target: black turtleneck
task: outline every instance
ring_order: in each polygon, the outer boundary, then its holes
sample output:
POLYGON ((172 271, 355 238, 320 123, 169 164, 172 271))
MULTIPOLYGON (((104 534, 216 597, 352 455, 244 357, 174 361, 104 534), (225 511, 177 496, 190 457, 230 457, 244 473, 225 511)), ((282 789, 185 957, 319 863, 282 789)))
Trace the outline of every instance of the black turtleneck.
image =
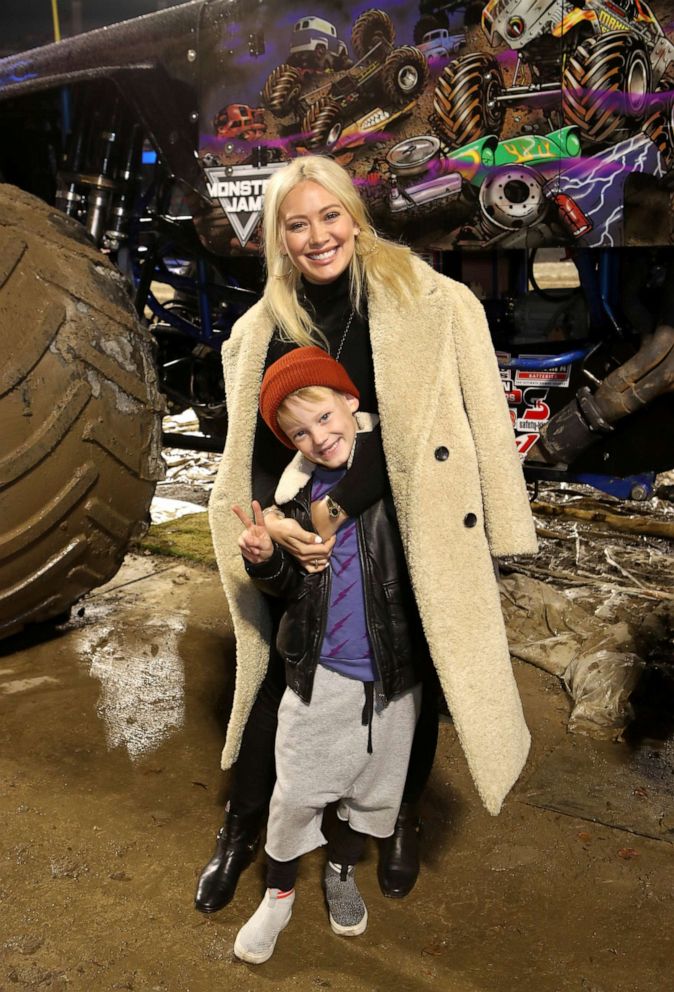
MULTIPOLYGON (((352 311, 349 290, 349 274, 347 270, 329 284, 312 284, 302 279, 301 294, 305 305, 314 318, 316 324, 326 337, 331 355, 336 358, 352 311)), ((360 392, 360 410, 371 413, 377 413, 378 409, 374 383, 374 373, 366 308, 364 313, 355 313, 343 343, 339 359, 360 392)), ((282 341, 275 332, 269 347, 265 368, 294 348, 296 344, 282 341)))
MULTIPOLYGON (((378 413, 367 311, 354 313, 348 332, 342 341, 352 308, 349 293, 349 274, 347 270, 329 284, 312 284, 302 279, 302 292, 307 309, 312 310, 316 324, 326 337, 331 355, 336 356, 342 343, 340 359, 360 393, 360 410, 371 413, 378 413)), ((384 495, 388 485, 380 429, 359 440, 351 468, 332 492, 332 496, 350 516, 356 516, 384 495)), ((254 452, 253 488, 255 497, 265 506, 270 505, 277 482, 294 451, 280 444, 258 415, 254 452)), ((298 345, 292 342, 282 341, 277 330, 272 337, 266 357, 265 368, 298 345)))

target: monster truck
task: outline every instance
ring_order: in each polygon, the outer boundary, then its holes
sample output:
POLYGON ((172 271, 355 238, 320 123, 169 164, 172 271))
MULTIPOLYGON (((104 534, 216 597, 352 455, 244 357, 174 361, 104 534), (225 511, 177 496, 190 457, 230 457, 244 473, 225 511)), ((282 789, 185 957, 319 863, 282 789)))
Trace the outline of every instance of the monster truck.
POLYGON ((310 94, 303 95, 303 80, 299 70, 288 64, 283 64, 274 69, 266 81, 262 93, 262 103, 277 117, 293 116, 299 125, 301 140, 311 150, 332 149, 339 145, 345 129, 359 134, 379 130, 407 111, 422 91, 428 78, 428 67, 424 55, 414 46, 394 47, 395 31, 392 21, 385 11, 375 9, 366 11, 357 18, 352 29, 352 47, 359 61, 338 78, 318 88, 312 85, 310 94))
POLYGON ((294 25, 289 55, 288 64, 302 68, 323 69, 328 67, 336 69, 346 68, 350 63, 349 54, 346 44, 337 38, 335 26, 319 17, 303 17, 294 25))
MULTIPOLYGON (((222 434, 226 423, 219 348, 233 321, 258 295, 242 287, 197 237, 192 217, 204 201, 204 176, 196 161, 196 70, 193 45, 199 27, 204 52, 220 35, 213 21, 230 4, 198 2, 0 60, 0 418, 3 442, 0 452, 0 637, 12 634, 30 622, 64 618, 74 601, 115 574, 129 545, 147 529, 155 482, 163 476, 161 414, 192 405, 211 435, 222 434), (162 304, 154 293, 158 280, 171 285, 172 299, 162 304), (145 317, 152 311, 151 334, 145 317)), ((246 259, 238 271, 253 272, 246 259)))
POLYGON ((463 32, 451 35, 446 28, 434 28, 423 35, 417 46, 427 59, 434 58, 447 58, 465 48, 465 36, 463 32))
MULTIPOLYGON (((32 621, 60 618, 79 597, 114 575, 130 542, 144 529, 155 482, 162 472, 160 418, 163 409, 194 408, 213 448, 221 449, 227 421, 219 351, 236 318, 258 297, 264 281, 256 234, 265 186, 271 174, 302 149, 274 127, 295 108, 312 146, 335 147, 348 126, 381 128, 382 121, 413 109, 422 136, 429 130, 420 95, 427 77, 426 59, 411 45, 394 48, 393 5, 360 13, 353 23, 351 40, 357 66, 333 71, 331 81, 317 93, 316 77, 288 64, 275 69, 279 15, 294 23, 303 15, 299 0, 195 0, 151 14, 0 60, 0 420, 0 635, 13 633, 32 621), (231 107, 253 108, 254 130, 247 138, 212 132, 220 110, 231 107), (266 109, 254 119, 262 89, 266 109)), ((425 220, 414 227, 416 207, 452 209, 460 186, 455 176, 444 177, 435 142, 385 134, 350 155, 355 180, 385 208, 376 218, 384 231, 400 235, 400 224, 410 217, 409 239, 423 249, 428 245, 425 220), (393 173, 401 178, 399 198, 394 196, 388 150, 396 144, 393 173)), ((667 392, 674 349, 664 332, 593 400, 584 395, 546 440, 549 462, 573 462, 573 452, 591 441, 606 472, 626 471, 632 463, 610 461, 622 435, 603 432, 621 412, 615 395, 628 386, 633 403, 667 392)), ((671 464, 667 423, 660 409, 657 430, 639 428, 633 448, 644 462, 647 435, 657 447, 651 465, 671 464)), ((462 253, 437 253, 436 264, 470 284, 482 281, 478 254, 462 253)), ((464 209, 470 212, 478 200, 479 169, 488 163, 482 145, 465 150, 474 167, 462 185, 464 209)), ((666 44, 649 47, 650 86, 662 81, 668 57, 666 44)), ((486 301, 496 337, 513 306, 500 297, 486 301)), ((600 331, 609 342, 616 324, 614 300, 600 331)), ((352 16, 334 7, 335 29, 341 37, 352 16)), ((514 253, 493 252, 494 266, 514 265, 514 253)), ((509 203, 522 200, 522 183, 509 181, 509 203)), ((495 287, 527 284, 511 275, 492 279, 495 287)), ((598 382, 610 367, 601 363, 588 370, 598 382)), ((528 377, 550 382, 557 373, 533 371, 528 377)), ((433 17, 434 4, 421 3, 420 14, 433 17)), ((534 388, 536 412, 547 408, 534 388)), ((674 283, 672 266, 660 289, 674 283)), ((655 269, 646 261, 644 279, 655 269)))
MULTIPOLYGON (((482 29, 492 48, 503 44, 518 54, 511 84, 506 87, 501 66, 493 55, 477 51, 450 62, 438 79, 434 99, 435 123, 439 133, 450 146, 460 146, 487 133, 500 134, 506 107, 521 104, 543 108, 552 120, 578 126, 585 145, 591 146, 617 140, 634 131, 654 112, 668 115, 663 126, 672 131, 672 103, 666 96, 660 101, 649 95, 668 87, 674 67, 674 47, 644 0, 490 0, 482 11, 482 29), (530 81, 523 81, 527 71, 530 81)), ((651 121, 650 128, 663 125, 651 121)))
POLYGON ((219 137, 249 140, 261 137, 265 131, 263 112, 260 108, 252 108, 246 105, 231 104, 222 108, 216 115, 213 122, 214 133, 219 137))

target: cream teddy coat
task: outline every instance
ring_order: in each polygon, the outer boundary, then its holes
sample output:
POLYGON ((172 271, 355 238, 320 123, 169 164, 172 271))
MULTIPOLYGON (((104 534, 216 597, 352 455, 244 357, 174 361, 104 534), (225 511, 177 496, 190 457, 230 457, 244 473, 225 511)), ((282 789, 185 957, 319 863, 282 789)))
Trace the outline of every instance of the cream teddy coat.
MULTIPOLYGON (((489 812, 496 815, 526 761, 530 740, 511 666, 492 557, 536 552, 535 532, 506 402, 484 312, 478 300, 466 287, 435 272, 421 260, 415 260, 420 286, 416 301, 404 306, 372 287, 368 296, 370 334, 384 450, 409 571, 430 651, 477 790, 489 812)), ((208 508, 215 552, 234 627, 237 653, 236 686, 221 767, 228 768, 236 760, 243 730, 268 664, 271 623, 265 600, 246 575, 236 542, 242 525, 231 511, 232 503, 250 507, 252 460, 259 388, 273 326, 263 298, 238 321, 222 350, 230 429, 208 508)))

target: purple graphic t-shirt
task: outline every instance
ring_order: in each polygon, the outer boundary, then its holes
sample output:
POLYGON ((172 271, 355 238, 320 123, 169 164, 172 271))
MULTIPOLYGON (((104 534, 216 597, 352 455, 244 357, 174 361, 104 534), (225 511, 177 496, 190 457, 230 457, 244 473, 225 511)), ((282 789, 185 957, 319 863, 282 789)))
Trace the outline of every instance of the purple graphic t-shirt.
MULTIPOLYGON (((331 579, 330 598, 326 628, 320 656, 320 664, 347 677, 365 682, 377 680, 366 622, 363 581, 359 554, 356 519, 349 519, 338 529, 335 545, 330 559, 331 579)), ((319 499, 327 494, 345 474, 345 469, 332 470, 316 466, 312 482, 312 500, 319 499)))

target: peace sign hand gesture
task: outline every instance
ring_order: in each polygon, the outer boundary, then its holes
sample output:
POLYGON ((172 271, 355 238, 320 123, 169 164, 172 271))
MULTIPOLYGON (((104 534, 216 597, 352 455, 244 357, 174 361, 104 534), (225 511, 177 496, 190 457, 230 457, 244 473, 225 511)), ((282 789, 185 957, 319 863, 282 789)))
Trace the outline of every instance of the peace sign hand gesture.
POLYGON ((238 538, 238 545, 244 558, 252 564, 258 564, 271 558, 274 548, 271 538, 267 530, 261 506, 257 500, 252 500, 253 520, 237 505, 232 506, 232 510, 246 528, 238 538))

